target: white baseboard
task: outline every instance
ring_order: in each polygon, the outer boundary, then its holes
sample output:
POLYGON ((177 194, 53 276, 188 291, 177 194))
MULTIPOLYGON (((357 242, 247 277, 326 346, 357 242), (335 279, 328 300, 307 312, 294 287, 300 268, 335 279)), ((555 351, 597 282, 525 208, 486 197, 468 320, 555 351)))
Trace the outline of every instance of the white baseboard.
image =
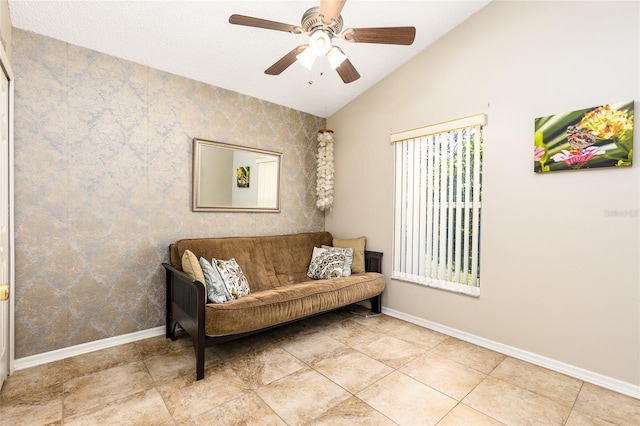
POLYGON ((165 325, 156 328, 140 331, 73 346, 18 359, 14 361, 15 370, 20 370, 44 364, 87 353, 149 338, 164 335, 166 331, 165 325))
POLYGON ((391 309, 383 307, 382 312, 387 315, 410 322, 477 345, 540 366, 593 384, 623 394, 640 399, 640 386, 616 379, 536 354, 487 339, 456 329, 391 309))

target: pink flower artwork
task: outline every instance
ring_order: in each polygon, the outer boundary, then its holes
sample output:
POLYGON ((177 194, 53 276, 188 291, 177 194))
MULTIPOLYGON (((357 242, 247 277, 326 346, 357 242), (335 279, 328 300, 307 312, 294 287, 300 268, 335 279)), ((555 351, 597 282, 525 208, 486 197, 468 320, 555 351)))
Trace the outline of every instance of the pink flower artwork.
POLYGON ((535 118, 533 139, 534 157, 533 168, 535 173, 543 173, 556 171, 589 169, 607 167, 627 167, 632 165, 634 126, 634 100, 612 104, 608 104, 535 118))
POLYGON ((601 147, 592 146, 579 150, 563 150, 559 153, 552 156, 551 159, 556 162, 563 162, 569 166, 574 167, 579 167, 585 163, 589 161, 598 155, 604 154, 605 152, 601 147))

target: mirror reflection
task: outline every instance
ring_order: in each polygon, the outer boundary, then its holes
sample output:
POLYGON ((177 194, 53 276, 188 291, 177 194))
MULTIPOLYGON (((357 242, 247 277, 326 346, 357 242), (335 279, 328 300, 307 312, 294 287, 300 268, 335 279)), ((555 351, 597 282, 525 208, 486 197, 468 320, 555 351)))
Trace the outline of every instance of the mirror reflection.
POLYGON ((282 154, 275 152, 245 147, 200 139, 194 139, 193 174, 193 211, 230 211, 279 212, 279 180, 282 154))

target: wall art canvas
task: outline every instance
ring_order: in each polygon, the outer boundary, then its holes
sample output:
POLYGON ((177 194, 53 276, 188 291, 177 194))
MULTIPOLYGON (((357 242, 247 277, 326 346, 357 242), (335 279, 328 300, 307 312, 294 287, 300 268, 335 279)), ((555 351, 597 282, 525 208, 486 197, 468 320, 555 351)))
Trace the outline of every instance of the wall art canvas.
POLYGON ((584 169, 606 167, 624 167, 632 165, 634 108, 634 100, 617 104, 607 104, 595 107, 542 117, 535 118, 534 155, 534 172, 541 173, 562 170, 584 169))
POLYGON ((250 166, 243 166, 237 168, 237 174, 236 172, 237 182, 237 186, 243 188, 249 188, 250 186, 250 166))

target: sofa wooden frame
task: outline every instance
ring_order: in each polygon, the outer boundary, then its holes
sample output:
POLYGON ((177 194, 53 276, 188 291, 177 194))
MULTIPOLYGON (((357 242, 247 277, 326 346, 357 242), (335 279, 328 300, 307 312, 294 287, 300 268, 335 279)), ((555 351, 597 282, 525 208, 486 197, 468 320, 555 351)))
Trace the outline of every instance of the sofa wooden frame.
MULTIPOLYGON (((207 336, 205 330, 205 302, 206 298, 204 285, 191 279, 186 273, 178 270, 167 263, 163 263, 166 273, 166 338, 176 340, 176 329, 178 325, 192 338, 196 355, 196 380, 204 379, 204 352, 206 347, 226 342, 315 316, 329 311, 318 312, 308 316, 290 321, 280 323, 254 331, 221 336, 207 336)), ((370 272, 376 272, 381 273, 381 261, 383 253, 370 251, 365 251, 365 271, 370 272)), ((371 311, 375 314, 381 314, 381 294, 368 299, 371 304, 371 311)))

